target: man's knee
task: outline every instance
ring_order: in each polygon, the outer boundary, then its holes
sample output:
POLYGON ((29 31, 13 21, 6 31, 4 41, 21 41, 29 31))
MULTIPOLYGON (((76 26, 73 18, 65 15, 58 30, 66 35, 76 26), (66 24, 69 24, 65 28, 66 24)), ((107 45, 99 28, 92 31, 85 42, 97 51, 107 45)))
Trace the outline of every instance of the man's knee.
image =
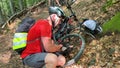
POLYGON ((63 66, 66 62, 66 60, 64 56, 60 55, 58 58, 58 65, 63 66))
POLYGON ((45 62, 48 63, 56 63, 57 65, 57 55, 50 53, 48 53, 45 58, 45 62))

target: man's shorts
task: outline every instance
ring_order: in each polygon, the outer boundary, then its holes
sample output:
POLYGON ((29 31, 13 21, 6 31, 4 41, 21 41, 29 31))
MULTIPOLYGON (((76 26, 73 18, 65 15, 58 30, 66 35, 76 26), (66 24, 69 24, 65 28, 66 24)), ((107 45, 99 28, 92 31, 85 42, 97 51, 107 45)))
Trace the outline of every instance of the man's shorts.
POLYGON ((45 64, 44 59, 45 61, 45 55, 46 57, 47 53, 38 53, 30 55, 23 59, 23 63, 26 65, 31 66, 29 67, 42 68, 45 64))

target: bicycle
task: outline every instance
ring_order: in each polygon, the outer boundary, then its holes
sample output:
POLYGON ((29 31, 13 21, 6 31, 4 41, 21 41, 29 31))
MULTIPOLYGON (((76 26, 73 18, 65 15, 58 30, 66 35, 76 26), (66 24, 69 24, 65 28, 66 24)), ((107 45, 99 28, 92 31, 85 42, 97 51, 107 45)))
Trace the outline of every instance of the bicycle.
POLYGON ((76 16, 74 12, 72 11, 71 6, 72 2, 71 4, 67 3, 67 8, 70 10, 71 14, 70 16, 66 16, 63 21, 60 25, 58 29, 53 32, 53 40, 54 40, 56 44, 63 44, 63 48, 61 49, 64 50, 59 53, 63 54, 67 59, 67 61, 66 65, 70 65, 78 61, 80 58, 85 48, 85 41, 83 37, 84 36, 81 36, 80 32, 82 32, 81 27, 82 29, 82 23, 80 23, 76 16), (77 25, 78 26, 71 25, 72 22, 69 21, 74 17, 74 20, 78 22, 77 25), (74 33, 74 31, 78 30, 79 28, 79 32, 78 33, 74 33))
POLYGON ((50 6, 60 6, 60 1, 58 0, 48 0, 49 7, 50 6))
MULTIPOLYGON (((62 6, 64 6, 68 3, 66 2, 72 3, 77 0, 58 0, 59 4, 62 6)), ((57 1, 53 0, 49 0, 49 6, 59 6, 57 2, 57 1)))
MULTIPOLYGON (((67 58, 67 62, 65 66, 68 65, 70 65, 78 61, 83 53, 83 52, 85 48, 85 40, 83 36, 81 35, 87 35, 91 37, 93 40, 95 37, 95 36, 84 28, 83 23, 84 22, 79 22, 79 21, 76 15, 73 11, 71 7, 71 5, 75 2, 67 2, 66 6, 68 10, 69 10, 71 14, 69 16, 65 16, 62 23, 60 24, 58 29, 53 32, 53 39, 56 43, 57 44, 63 44, 63 51, 59 52, 62 54, 67 58), (75 22, 74 24, 71 20, 73 19, 75 22)), ((83 19, 83 21, 85 20, 87 19, 83 19)))

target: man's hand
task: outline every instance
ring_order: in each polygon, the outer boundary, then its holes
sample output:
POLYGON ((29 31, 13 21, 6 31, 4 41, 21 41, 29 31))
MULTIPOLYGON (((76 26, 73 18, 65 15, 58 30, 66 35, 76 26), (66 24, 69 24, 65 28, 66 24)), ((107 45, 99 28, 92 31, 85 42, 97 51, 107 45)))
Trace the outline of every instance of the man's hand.
POLYGON ((51 38, 47 37, 41 37, 41 38, 45 51, 49 52, 53 52, 60 51, 60 50, 63 45, 61 44, 55 44, 53 40, 51 38))
POLYGON ((60 51, 63 46, 62 44, 60 44, 55 46, 58 46, 58 51, 60 51))

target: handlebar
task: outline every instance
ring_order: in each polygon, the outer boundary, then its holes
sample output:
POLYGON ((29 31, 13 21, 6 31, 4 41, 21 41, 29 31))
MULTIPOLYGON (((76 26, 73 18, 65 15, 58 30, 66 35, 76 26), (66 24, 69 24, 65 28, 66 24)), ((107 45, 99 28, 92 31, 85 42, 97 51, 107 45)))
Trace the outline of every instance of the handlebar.
POLYGON ((67 17, 74 17, 74 20, 77 21, 78 21, 77 16, 76 18, 75 12, 73 12, 71 5, 77 0, 74 0, 70 5, 67 1, 67 5, 66 5, 68 10, 70 11, 71 15, 67 17))

